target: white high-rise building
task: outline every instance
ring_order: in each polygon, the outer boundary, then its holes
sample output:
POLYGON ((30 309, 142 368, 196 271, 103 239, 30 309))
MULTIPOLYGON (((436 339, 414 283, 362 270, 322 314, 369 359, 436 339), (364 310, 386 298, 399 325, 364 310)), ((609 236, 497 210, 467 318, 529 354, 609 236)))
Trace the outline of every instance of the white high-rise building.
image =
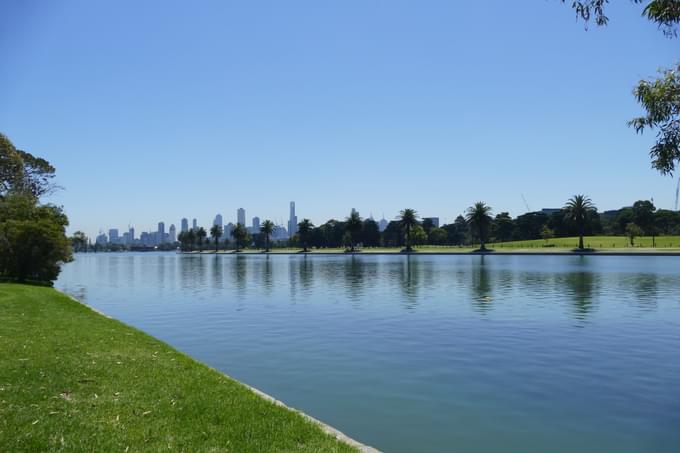
POLYGON ((189 229, 188 224, 188 219, 184 218, 182 218, 181 221, 181 231, 184 232, 188 232, 189 229))
POLYGON ((171 224, 170 228, 169 229, 169 242, 173 243, 176 242, 177 238, 176 237, 176 228, 174 224, 171 224))
POLYGON ((213 225, 217 225, 221 227, 222 229, 223 225, 223 218, 221 214, 217 214, 213 222, 213 225))
POLYGON ((298 231, 297 226, 298 220, 297 222, 297 217, 295 211, 295 202, 291 200, 290 205, 290 216, 288 224, 288 231, 289 237, 293 237, 297 232, 298 231))
POLYGON ((158 229, 157 234, 158 232, 157 238, 157 242, 160 243, 164 243, 166 239, 165 238, 165 226, 164 222, 159 222, 158 225, 158 229))
POLYGON ((109 242, 113 244, 118 244, 119 242, 119 233, 118 229, 109 229, 109 242))
POLYGON ((192 221, 192 228, 194 231, 198 230, 197 220, 195 217, 192 221))
POLYGON ((259 232, 260 228, 260 218, 256 216, 252 218, 252 227, 255 232, 259 232))
POLYGON ((241 208, 238 208, 237 213, 237 223, 245 227, 246 225, 246 214, 245 209, 241 208))

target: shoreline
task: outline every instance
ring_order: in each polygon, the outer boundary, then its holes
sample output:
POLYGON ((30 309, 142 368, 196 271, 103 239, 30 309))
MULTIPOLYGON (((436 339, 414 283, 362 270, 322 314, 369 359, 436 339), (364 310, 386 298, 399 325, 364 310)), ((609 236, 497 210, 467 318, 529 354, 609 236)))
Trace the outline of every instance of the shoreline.
MULTIPOLYGON (((676 257, 680 256, 680 250, 662 251, 644 250, 638 251, 616 250, 574 251, 570 250, 538 251, 524 250, 520 249, 515 251, 489 251, 485 252, 469 251, 418 251, 412 252, 390 251, 365 251, 355 252, 333 251, 312 251, 308 252, 292 251, 275 251, 266 253, 262 251, 244 251, 240 252, 226 251, 180 252, 182 251, 171 252, 181 255, 193 255, 202 256, 206 255, 225 256, 229 255, 240 256, 290 256, 294 255, 303 256, 624 256, 628 257, 635 256, 645 256, 654 257, 663 256, 676 257)), ((103 253, 126 253, 124 252, 99 252, 103 253)))

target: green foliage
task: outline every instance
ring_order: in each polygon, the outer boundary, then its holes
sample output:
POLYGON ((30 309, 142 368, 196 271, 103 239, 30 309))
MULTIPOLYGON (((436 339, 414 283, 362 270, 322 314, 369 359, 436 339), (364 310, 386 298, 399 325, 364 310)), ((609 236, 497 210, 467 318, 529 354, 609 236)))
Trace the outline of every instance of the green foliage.
POLYGON ((636 224, 631 222, 626 225, 626 234, 630 241, 630 245, 634 247, 634 239, 637 237, 641 236, 643 233, 642 229, 637 225, 636 224))
POLYGON ((346 245, 348 245, 351 251, 355 251, 355 245, 358 241, 359 235, 363 227, 363 223, 361 218, 358 212, 352 210, 351 215, 347 217, 345 224, 345 229, 348 237, 343 236, 344 241, 346 245))
POLYGON ((70 241, 66 236, 65 229, 68 224, 68 219, 61 209, 52 205, 39 205, 33 196, 11 194, 0 200, 0 276, 21 281, 29 281, 50 282, 56 279, 60 271, 60 264, 72 260, 70 241))
POLYGON ((595 212, 595 207, 590 199, 584 195, 576 195, 569 199, 563 209, 565 213, 565 217, 576 225, 579 231, 579 242, 578 249, 584 249, 583 239, 586 223, 588 220, 591 213, 595 212))
POLYGON ((51 182, 55 175, 55 169, 47 160, 33 155, 25 151, 17 150, 8 138, 0 132, 0 198, 4 197, 11 193, 15 193, 32 196, 37 198, 50 193, 57 187, 51 182))
POLYGON ((231 236, 234 238, 236 250, 237 252, 246 246, 249 241, 249 236, 247 231, 245 227, 238 222, 231 232, 231 236))
POLYGON ((214 239, 215 245, 215 251, 217 254, 219 246, 219 241, 223 234, 223 229, 221 225, 216 224, 211 227, 210 232, 211 237, 214 239))
POLYGON ((401 226, 404 231, 405 235, 406 251, 408 252, 412 251, 412 231, 414 227, 418 225, 418 217, 417 213, 414 209, 406 208, 400 212, 399 221, 401 226))
POLYGON ((304 251, 307 252, 308 250, 309 242, 312 236, 312 231, 314 227, 313 223, 309 219, 304 219, 298 223, 298 231, 299 239, 302 245, 304 251))
POLYGON ((442 228, 435 227, 431 229, 428 238, 428 243, 434 245, 446 245, 448 242, 448 234, 446 230, 442 228))
POLYGON ((72 248, 76 252, 86 252, 88 247, 88 239, 84 232, 80 231, 76 231, 70 239, 72 248))
POLYGON ((264 236, 265 250, 267 253, 270 249, 270 238, 276 228, 274 223, 270 220, 264 220, 260 227, 260 233, 264 236))

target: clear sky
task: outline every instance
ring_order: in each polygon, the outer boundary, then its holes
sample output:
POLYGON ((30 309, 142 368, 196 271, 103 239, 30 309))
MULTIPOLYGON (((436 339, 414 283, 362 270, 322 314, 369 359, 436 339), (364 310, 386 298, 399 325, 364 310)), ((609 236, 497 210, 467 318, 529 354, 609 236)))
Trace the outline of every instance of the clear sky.
POLYGON ((46 158, 56 166, 62 191, 51 200, 64 206, 73 227, 91 235, 111 227, 125 228, 130 221, 140 231, 194 217, 207 226, 217 212, 234 222, 237 208, 244 207, 248 215, 287 221, 289 200, 296 200, 299 218, 308 217, 316 223, 346 216, 353 206, 364 216, 393 218, 405 206, 449 222, 477 199, 517 216, 525 211, 522 193, 532 210, 561 206, 573 193, 587 193, 602 211, 652 197, 658 207, 673 208, 675 181, 651 170, 648 150, 654 135, 636 136, 625 122, 641 112, 630 92, 638 79, 655 75, 656 70, 677 60, 680 41, 667 39, 640 15, 641 6, 619 1, 609 7, 610 26, 586 31, 569 7, 555 0, 477 2, 372 0, 318 1, 54 1, 0 0, 0 129, 20 148, 46 158))

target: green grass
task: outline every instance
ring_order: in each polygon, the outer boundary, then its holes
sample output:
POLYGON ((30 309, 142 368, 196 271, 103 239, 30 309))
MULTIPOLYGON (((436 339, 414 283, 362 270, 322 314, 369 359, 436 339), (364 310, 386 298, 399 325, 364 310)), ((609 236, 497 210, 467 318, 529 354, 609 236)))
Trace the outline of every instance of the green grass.
POLYGON ((326 434, 316 425, 294 412, 263 399, 241 384, 139 331, 100 314, 50 288, 0 283, 0 450, 9 452, 34 451, 93 451, 276 452, 348 452, 356 450, 326 434))
MULTIPOLYGON (((652 237, 643 237, 635 238, 635 247, 631 247, 628 238, 623 236, 586 236, 584 239, 584 246, 596 249, 628 249, 629 252, 639 248, 652 248, 652 237)), ((509 248, 516 249, 522 249, 543 248, 548 250, 551 248, 557 248, 572 249, 578 247, 578 237, 570 237, 568 238, 558 238, 547 240, 543 240, 517 241, 493 244, 489 244, 489 246, 499 251, 509 248)), ((660 236, 656 238, 656 249, 680 248, 680 236, 660 236)))

